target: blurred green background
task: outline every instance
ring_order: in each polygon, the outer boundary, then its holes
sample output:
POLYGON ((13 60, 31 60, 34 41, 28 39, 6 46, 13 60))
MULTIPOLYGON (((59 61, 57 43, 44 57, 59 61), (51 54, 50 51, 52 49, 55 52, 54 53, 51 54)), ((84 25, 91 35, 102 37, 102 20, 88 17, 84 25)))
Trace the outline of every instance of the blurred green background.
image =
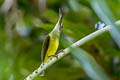
MULTIPOLYGON (((41 51, 42 43, 45 37, 54 27, 58 19, 58 14, 59 8, 63 7, 64 9, 63 26, 64 26, 60 39, 60 45, 58 51, 67 47, 76 41, 86 36, 95 31, 94 26, 94 24, 101 20, 100 19, 96 14, 94 10, 91 6, 94 1, 97 1, 95 0, 0 0, 0 80, 22 80, 40 66, 41 62, 41 51)), ((100 68, 113 80, 120 80, 120 50, 114 40, 111 36, 109 32, 102 34, 95 39, 88 42, 82 46, 80 47, 83 49, 91 56, 95 59, 100 68)), ((37 76, 34 80, 92 80, 81 67, 78 60, 70 54, 69 54, 57 62, 46 70, 46 73, 44 77, 37 76)), ((105 0, 106 4, 109 8, 111 12, 118 21, 120 18, 120 0, 105 0)))

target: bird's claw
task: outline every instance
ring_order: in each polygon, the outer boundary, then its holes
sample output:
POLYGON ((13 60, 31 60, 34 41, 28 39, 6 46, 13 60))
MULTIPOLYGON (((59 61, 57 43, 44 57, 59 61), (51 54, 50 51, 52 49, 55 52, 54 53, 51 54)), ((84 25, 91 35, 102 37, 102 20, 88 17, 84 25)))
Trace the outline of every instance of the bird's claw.
POLYGON ((56 57, 58 60, 58 55, 49 55, 48 58, 54 56, 52 57, 56 57))

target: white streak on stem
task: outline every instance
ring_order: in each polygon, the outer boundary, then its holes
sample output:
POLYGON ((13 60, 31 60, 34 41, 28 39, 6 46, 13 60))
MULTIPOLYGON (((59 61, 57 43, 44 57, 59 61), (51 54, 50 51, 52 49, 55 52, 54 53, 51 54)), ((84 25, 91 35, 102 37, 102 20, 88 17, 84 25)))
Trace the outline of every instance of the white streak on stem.
MULTIPOLYGON (((25 77, 27 78, 23 80, 32 80, 33 79, 43 71, 45 70, 54 63, 56 62, 63 57, 67 55, 70 51, 70 47, 77 47, 82 45, 91 40, 105 32, 109 31, 110 27, 110 25, 106 26, 103 28, 94 32, 83 38, 74 43, 70 46, 67 48, 63 50, 63 52, 58 53, 58 58, 54 57, 49 61, 45 64, 44 65, 40 64, 42 65, 31 74, 27 77, 25 77)), ((120 19, 119 21, 115 22, 116 25, 120 25, 120 19)))

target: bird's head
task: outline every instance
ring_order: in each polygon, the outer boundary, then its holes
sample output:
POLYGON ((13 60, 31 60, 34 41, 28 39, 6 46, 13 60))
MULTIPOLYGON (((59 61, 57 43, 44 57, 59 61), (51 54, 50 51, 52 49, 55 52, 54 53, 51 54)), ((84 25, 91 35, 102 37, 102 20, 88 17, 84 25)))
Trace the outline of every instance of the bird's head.
POLYGON ((62 23, 63 13, 63 8, 59 8, 59 19, 57 23, 54 28, 54 30, 59 32, 60 33, 62 31, 63 27, 62 23))

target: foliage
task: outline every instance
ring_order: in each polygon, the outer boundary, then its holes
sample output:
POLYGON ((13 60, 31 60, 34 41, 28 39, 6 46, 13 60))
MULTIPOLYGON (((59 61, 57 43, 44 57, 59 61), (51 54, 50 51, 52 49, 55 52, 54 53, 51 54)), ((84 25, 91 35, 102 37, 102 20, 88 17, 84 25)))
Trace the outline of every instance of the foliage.
MULTIPOLYGON (((94 7, 92 2, 96 1, 98 0, 47 0, 47 9, 44 4, 40 6, 40 3, 36 2, 41 0, 13 0, 13 3, 11 2, 7 3, 8 8, 11 3, 13 5, 8 9, 3 5, 5 1, 12 1, 12 0, 0 0, 0 80, 23 80, 23 79, 37 68, 38 68, 41 63, 41 49, 43 40, 48 33, 52 30, 56 23, 58 19, 58 11, 60 7, 64 7, 64 11, 63 24, 64 28, 61 34, 59 50, 58 51, 67 47, 74 42, 78 40, 95 31, 94 26, 96 22, 100 21, 102 15, 96 15, 94 7)), ((119 80, 120 76, 120 50, 118 46, 114 40, 109 33, 103 33, 105 34, 101 35, 95 39, 88 42, 84 45, 80 47, 86 51, 84 52, 90 52, 86 55, 92 56, 103 70, 110 78, 115 80, 119 80)), ((79 63, 73 55, 69 54, 59 61, 52 66, 48 68, 44 77, 39 77, 41 76, 36 77, 35 80, 89 80, 90 78, 86 73, 79 63)), ((120 19, 119 13, 120 5, 119 6, 120 2, 119 0, 105 0, 105 1, 107 5, 110 9, 110 14, 114 14, 115 20, 116 20, 120 19)), ((102 22, 103 21, 108 24, 113 24, 108 22, 102 18, 102 22)), ((112 22, 111 16, 107 15, 108 19, 112 22)), ((79 53, 73 51, 72 54, 77 54, 79 53)), ((99 5, 106 9, 102 4, 99 5)), ((119 32, 119 30, 117 27, 117 31, 119 32)), ((113 26, 115 29, 116 27, 113 26)))

